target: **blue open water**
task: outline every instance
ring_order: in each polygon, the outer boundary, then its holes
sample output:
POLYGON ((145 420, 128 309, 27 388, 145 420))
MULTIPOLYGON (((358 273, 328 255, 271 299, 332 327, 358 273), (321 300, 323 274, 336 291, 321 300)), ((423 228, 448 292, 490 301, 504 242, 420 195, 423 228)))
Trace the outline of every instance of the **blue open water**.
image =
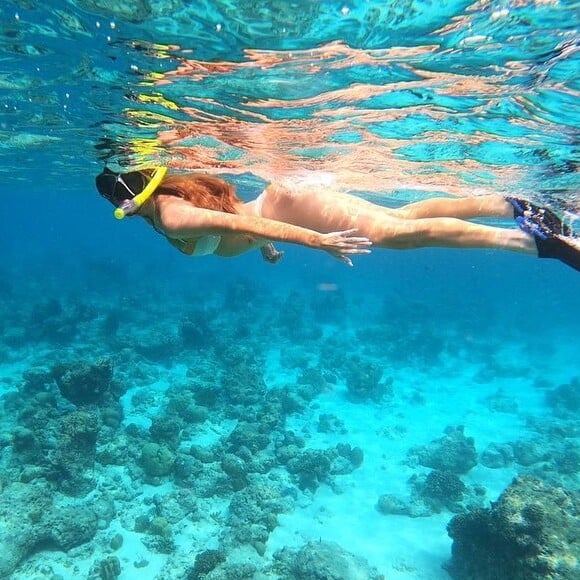
POLYGON ((494 191, 523 197, 551 208, 578 229, 579 11, 576 1, 270 1, 138 2, 6 0, 0 7, 0 388, 2 407, 0 426, 0 578, 86 578, 110 568, 120 578, 315 578, 431 578, 470 577, 449 563, 452 543, 445 528, 455 514, 491 505, 517 475, 531 475, 549 487, 578 490, 580 339, 579 274, 559 263, 496 251, 458 250, 375 251, 348 268, 324 254, 288 245, 281 264, 269 266, 254 252, 234 260, 185 258, 139 220, 116 221, 94 189, 94 177, 106 163, 114 168, 166 164, 178 169, 201 169, 231 179, 246 200, 279 175, 289 180, 323 183, 390 206, 444 194, 461 196, 494 191), (416 451, 462 430, 466 435, 455 474, 466 488, 457 502, 428 495, 429 474, 454 471, 416 451), (389 493, 408 506, 399 513, 377 508, 389 493), (474 446, 475 465, 465 458, 474 446))

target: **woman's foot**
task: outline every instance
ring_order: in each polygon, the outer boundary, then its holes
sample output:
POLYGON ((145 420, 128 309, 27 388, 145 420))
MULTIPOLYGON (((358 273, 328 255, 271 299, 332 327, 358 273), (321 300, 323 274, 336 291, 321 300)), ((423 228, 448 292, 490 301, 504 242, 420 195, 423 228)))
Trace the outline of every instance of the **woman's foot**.
POLYGON ((547 234, 569 236, 573 235, 572 229, 564 223, 555 213, 548 209, 536 205, 529 201, 513 197, 507 197, 506 200, 512 205, 514 212, 514 218, 519 225, 521 219, 528 220, 542 229, 547 231, 547 234))
POLYGON ((278 251, 272 243, 268 243, 263 246, 260 249, 263 259, 269 263, 274 264, 278 262, 283 256, 284 252, 278 251))

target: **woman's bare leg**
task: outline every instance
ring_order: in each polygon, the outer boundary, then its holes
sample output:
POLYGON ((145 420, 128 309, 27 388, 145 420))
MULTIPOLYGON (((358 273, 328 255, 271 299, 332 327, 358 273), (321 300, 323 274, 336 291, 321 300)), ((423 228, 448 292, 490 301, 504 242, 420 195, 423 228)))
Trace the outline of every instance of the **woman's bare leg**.
POLYGON ((396 210, 397 214, 406 219, 420 219, 425 218, 448 217, 467 219, 481 217, 513 218, 514 213, 513 206, 502 197, 498 195, 487 195, 478 197, 462 198, 435 198, 408 204, 396 210))
MULTIPOLYGON (((265 193, 262 209, 262 216, 326 233, 354 228, 363 236, 367 237, 378 247, 393 249, 409 249, 425 247, 476 248, 494 248, 536 254, 533 237, 518 229, 493 227, 474 223, 453 217, 429 217, 416 219, 404 216, 400 210, 393 211, 353 196, 324 191, 310 192, 293 192, 279 186, 270 186, 265 193)), ((513 210, 500 196, 485 196, 478 205, 478 198, 460 199, 435 199, 415 204, 415 210, 419 205, 419 214, 429 209, 434 212, 436 208, 442 209, 441 202, 449 208, 449 204, 461 213, 500 217, 507 215, 513 216, 513 210)))
POLYGON ((551 214, 547 214, 548 219, 524 216, 529 222, 519 223, 519 228, 501 228, 470 222, 465 218, 478 217, 514 218, 514 206, 499 196, 484 196, 477 198, 445 199, 433 199, 406 206, 398 210, 384 208, 357 197, 328 191, 292 191, 280 185, 270 185, 264 193, 261 216, 300 226, 324 233, 352 229, 358 230, 359 234, 369 238, 376 246, 391 249, 408 249, 426 247, 469 248, 492 248, 524 253, 545 258, 554 258, 580 271, 580 250, 573 244, 554 235, 554 225, 550 222, 551 214))
MULTIPOLYGON (((409 249, 425 247, 466 248, 492 248, 532 254, 538 254, 533 237, 518 229, 493 227, 474 223, 455 218, 439 217, 441 218, 409 219, 397 220, 397 223, 383 223, 383 227, 374 226, 371 238, 376 246, 393 249, 409 249)), ((365 228, 360 227, 359 231, 364 234, 365 228)))

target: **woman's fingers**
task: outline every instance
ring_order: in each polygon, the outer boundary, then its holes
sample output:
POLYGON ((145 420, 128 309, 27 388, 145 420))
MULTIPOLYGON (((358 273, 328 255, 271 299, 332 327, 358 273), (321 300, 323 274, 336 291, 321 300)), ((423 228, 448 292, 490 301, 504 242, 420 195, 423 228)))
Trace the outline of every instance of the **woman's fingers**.
POLYGON ((343 254, 370 254, 371 250, 367 248, 360 248, 357 247, 353 248, 341 248, 340 251, 343 254))
POLYGON ((353 236, 358 231, 355 229, 336 232, 332 232, 325 235, 327 244, 339 250, 353 250, 358 253, 368 253, 372 242, 367 237, 357 236, 353 236))
POLYGON ((372 242, 366 238, 349 238, 343 240, 337 243, 345 246, 368 247, 372 245, 372 242))
POLYGON ((332 232, 324 235, 329 239, 342 240, 350 242, 366 244, 373 244, 368 237, 362 236, 357 236, 353 235, 359 230, 354 229, 342 231, 332 232))
POLYGON ((370 247, 373 243, 367 237, 361 236, 356 236, 357 229, 350 229, 342 231, 332 232, 323 235, 324 240, 322 246, 325 250, 338 259, 349 266, 353 266, 352 260, 347 256, 366 254, 370 253, 370 247))

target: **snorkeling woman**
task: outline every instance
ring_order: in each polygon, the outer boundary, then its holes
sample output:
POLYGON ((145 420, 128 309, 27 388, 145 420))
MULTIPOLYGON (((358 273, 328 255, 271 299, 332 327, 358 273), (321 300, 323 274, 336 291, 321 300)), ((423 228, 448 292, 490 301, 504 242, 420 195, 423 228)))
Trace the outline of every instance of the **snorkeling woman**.
POLYGON ((237 197, 233 185, 219 178, 203 174, 168 174, 166 167, 118 174, 106 169, 95 179, 99 193, 117 207, 114 215, 120 219, 127 215, 140 215, 184 254, 196 256, 212 254, 224 257, 236 256, 259 247, 265 260, 275 263, 281 255, 271 243, 277 241, 297 244, 325 251, 351 266, 351 256, 369 253, 371 246, 388 249, 409 249, 427 247, 466 248, 493 248, 558 259, 580 272, 580 250, 571 230, 552 212, 524 200, 493 195, 465 198, 435 198, 409 204, 397 209, 390 209, 350 195, 321 190, 294 191, 278 184, 270 184, 255 200, 245 203, 237 197), (496 227, 470 222, 471 218, 514 218, 519 228, 496 227))

